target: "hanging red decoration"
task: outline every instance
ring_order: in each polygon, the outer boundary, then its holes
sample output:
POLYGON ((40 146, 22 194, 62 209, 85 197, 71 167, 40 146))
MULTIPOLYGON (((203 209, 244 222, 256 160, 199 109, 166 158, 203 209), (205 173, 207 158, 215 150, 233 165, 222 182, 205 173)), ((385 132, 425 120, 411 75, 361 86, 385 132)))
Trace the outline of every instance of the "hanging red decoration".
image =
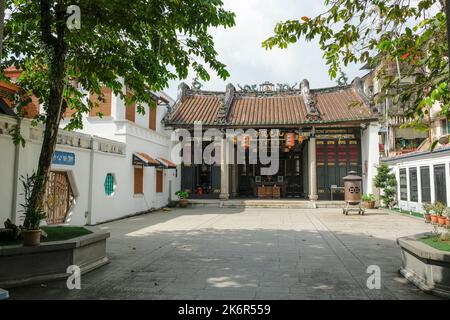
POLYGON ((245 149, 248 149, 250 147, 251 137, 247 135, 244 135, 242 139, 242 144, 245 149))
POLYGON ((295 146, 295 133, 286 133, 285 138, 285 143, 286 147, 291 148, 295 146))

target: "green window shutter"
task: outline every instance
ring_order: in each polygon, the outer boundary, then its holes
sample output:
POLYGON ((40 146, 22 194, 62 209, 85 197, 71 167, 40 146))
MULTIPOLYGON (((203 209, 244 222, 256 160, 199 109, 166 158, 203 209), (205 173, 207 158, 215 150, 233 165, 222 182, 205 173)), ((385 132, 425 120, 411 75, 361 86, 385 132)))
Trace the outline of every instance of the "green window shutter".
POLYGON ((104 184, 105 195, 110 196, 114 193, 114 187, 115 183, 113 174, 109 173, 106 176, 104 184))

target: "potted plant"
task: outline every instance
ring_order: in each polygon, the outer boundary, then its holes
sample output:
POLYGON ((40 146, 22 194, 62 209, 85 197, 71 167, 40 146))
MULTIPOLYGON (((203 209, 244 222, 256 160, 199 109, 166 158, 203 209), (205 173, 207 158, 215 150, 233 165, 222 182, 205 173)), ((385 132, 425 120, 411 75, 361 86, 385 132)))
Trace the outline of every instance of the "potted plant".
POLYGON ((24 221, 22 233, 24 246, 36 246, 40 245, 41 232, 40 225, 42 220, 46 218, 46 213, 39 209, 32 209, 32 205, 35 201, 39 201, 34 197, 38 196, 32 193, 33 189, 38 180, 37 176, 34 172, 31 176, 21 177, 21 181, 23 186, 24 191, 23 193, 24 199, 24 203, 20 205, 23 209, 24 221))
POLYGON ((448 208, 447 209, 447 219, 446 224, 447 228, 450 228, 450 207, 448 208))
POLYGON ((433 209, 433 205, 430 203, 424 203, 423 205, 423 209, 425 212, 424 217, 426 222, 429 223, 431 222, 431 213, 433 209))
POLYGON ((434 212, 436 216, 437 223, 442 226, 446 225, 446 221, 447 219, 445 215, 444 215, 446 211, 446 207, 443 203, 439 202, 436 202, 434 206, 434 212))
POLYGON ((186 208, 188 206, 188 202, 187 198, 189 197, 189 192, 188 192, 184 190, 181 190, 174 193, 178 196, 179 200, 179 206, 182 208, 186 208))
POLYGON ((374 209, 375 207, 375 196, 372 194, 365 194, 362 196, 362 200, 364 203, 364 205, 366 209, 374 209))

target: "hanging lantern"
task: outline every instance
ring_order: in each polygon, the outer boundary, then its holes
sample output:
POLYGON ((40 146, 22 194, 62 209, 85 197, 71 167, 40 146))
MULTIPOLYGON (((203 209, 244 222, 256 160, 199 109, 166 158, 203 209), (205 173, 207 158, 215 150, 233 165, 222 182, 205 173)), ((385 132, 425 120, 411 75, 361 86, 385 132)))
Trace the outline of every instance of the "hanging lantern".
POLYGON ((248 135, 244 135, 242 139, 242 146, 246 149, 248 149, 250 147, 251 137, 248 135))
POLYGON ((286 133, 285 138, 285 143, 286 147, 291 148, 295 146, 295 133, 286 133))
POLYGON ((298 141, 301 145, 305 139, 305 136, 304 136, 300 134, 298 137, 298 141))

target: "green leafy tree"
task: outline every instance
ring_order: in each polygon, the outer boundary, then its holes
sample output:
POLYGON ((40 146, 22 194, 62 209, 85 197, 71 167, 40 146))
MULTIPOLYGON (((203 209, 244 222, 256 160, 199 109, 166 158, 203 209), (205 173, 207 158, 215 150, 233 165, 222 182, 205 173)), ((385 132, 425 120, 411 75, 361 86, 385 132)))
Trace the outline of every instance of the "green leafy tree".
POLYGON ((326 11, 314 17, 304 16, 297 20, 291 20, 278 23, 274 30, 274 35, 263 42, 263 48, 270 49, 274 47, 286 48, 299 40, 306 41, 317 39, 323 52, 323 56, 329 68, 329 74, 332 79, 336 78, 341 67, 353 63, 367 64, 372 67, 381 66, 376 73, 376 77, 380 79, 382 87, 378 102, 392 97, 394 104, 401 104, 406 107, 405 115, 413 120, 407 125, 424 130, 428 130, 430 108, 437 102, 441 103, 443 115, 449 116, 450 95, 448 87, 449 76, 446 7, 446 0, 420 0, 416 1, 402 0, 325 0, 326 11))
POLYGON ((235 14, 224 9, 222 0, 136 0, 132 1, 114 0, 42 0, 38 1, 20 0, 7 0, 6 7, 11 13, 5 24, 5 32, 2 67, 15 66, 23 71, 18 83, 27 94, 36 96, 44 107, 44 113, 36 120, 46 124, 39 161, 36 182, 33 187, 30 208, 39 212, 57 139, 58 126, 67 108, 74 112, 67 129, 82 128, 82 113, 87 113, 95 105, 86 98, 88 93, 95 93, 102 99, 101 86, 109 87, 128 104, 136 103, 139 111, 144 112, 143 106, 152 104, 152 91, 159 91, 168 86, 168 80, 187 77, 189 68, 193 68, 201 80, 209 80, 209 75, 205 67, 207 65, 223 79, 229 76, 225 65, 218 60, 212 37, 209 33, 209 27, 233 27, 235 14), (81 10, 81 28, 69 28, 76 17, 68 5, 76 5, 81 10), (133 95, 126 96, 119 78, 123 79, 133 95))
POLYGON ((381 189, 382 193, 380 197, 384 206, 391 208, 396 203, 397 185, 397 181, 394 173, 392 173, 391 168, 385 164, 381 164, 377 169, 377 174, 374 178, 374 183, 376 187, 381 189))

